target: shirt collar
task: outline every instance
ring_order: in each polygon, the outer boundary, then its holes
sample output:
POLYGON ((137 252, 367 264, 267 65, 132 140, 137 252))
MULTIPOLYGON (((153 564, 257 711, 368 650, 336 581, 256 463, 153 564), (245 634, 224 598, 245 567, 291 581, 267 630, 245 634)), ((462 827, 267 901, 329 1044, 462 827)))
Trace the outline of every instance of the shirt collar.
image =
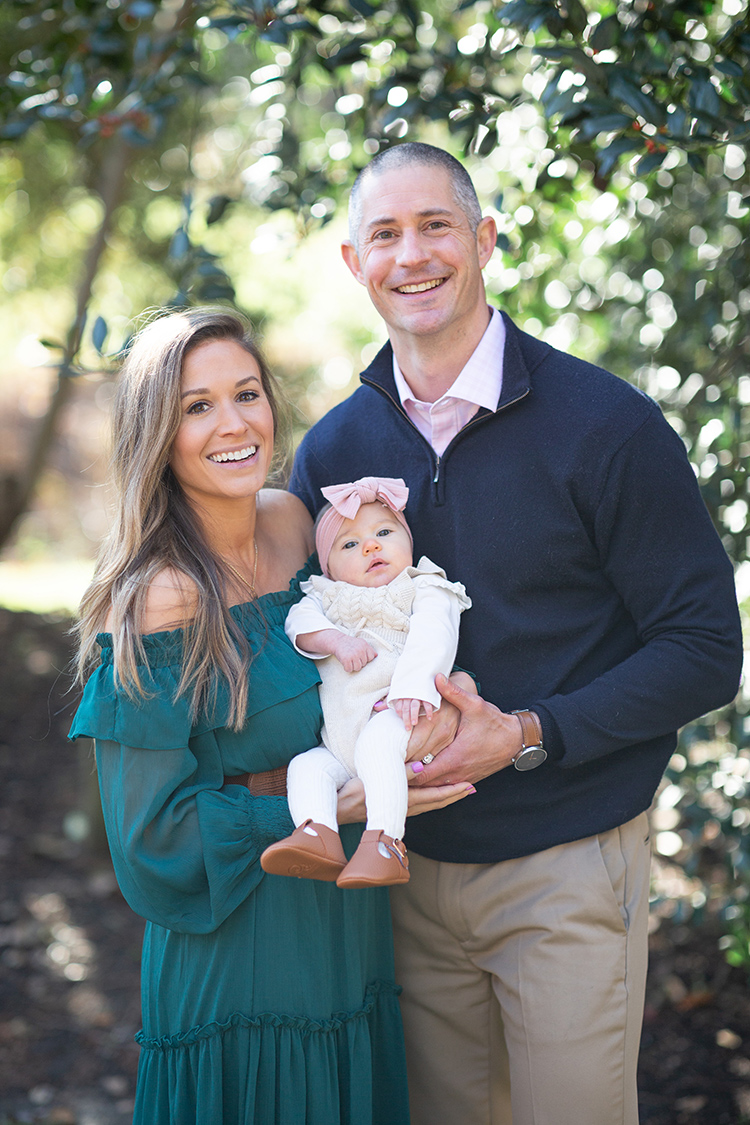
MULTIPOLYGON (((442 397, 460 399, 492 411, 496 410, 502 389, 503 373, 503 360, 506 332, 504 321, 497 309, 490 307, 491 314, 489 324, 476 348, 454 382, 442 397)), ((402 405, 409 401, 418 402, 401 371, 394 352, 393 357, 393 373, 397 391, 402 405)))

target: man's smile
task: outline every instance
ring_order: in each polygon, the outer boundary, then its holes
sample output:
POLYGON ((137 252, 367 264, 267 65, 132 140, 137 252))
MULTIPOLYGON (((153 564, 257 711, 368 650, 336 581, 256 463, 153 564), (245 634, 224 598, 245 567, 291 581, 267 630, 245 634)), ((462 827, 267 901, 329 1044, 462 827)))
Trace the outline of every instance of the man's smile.
POLYGON ((439 278, 434 280, 413 284, 409 284, 395 287, 396 291, 403 294, 421 293, 439 287, 445 282, 446 278, 439 278))

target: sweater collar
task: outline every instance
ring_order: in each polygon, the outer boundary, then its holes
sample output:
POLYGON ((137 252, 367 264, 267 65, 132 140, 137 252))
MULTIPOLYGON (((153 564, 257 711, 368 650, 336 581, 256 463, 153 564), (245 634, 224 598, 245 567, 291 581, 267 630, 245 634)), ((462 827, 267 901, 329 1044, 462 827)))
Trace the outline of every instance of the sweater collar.
MULTIPOLYGON (((503 366, 503 380, 502 389, 497 410, 526 395, 531 388, 531 372, 541 358, 529 356, 529 344, 539 346, 537 341, 520 330, 505 313, 501 313, 505 324, 506 333, 503 366)), ((389 340, 378 353, 368 367, 360 375, 361 382, 378 388, 384 392, 400 407, 400 400, 393 374, 393 353, 389 340)))

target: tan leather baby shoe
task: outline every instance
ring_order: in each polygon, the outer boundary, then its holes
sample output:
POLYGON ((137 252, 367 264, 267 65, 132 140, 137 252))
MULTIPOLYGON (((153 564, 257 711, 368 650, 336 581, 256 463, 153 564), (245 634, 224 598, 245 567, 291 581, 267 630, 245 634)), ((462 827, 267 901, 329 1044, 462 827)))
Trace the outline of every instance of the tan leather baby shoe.
POLYGON ((358 847, 349 862, 336 880, 338 887, 355 888, 403 884, 409 881, 408 859, 406 849, 402 842, 389 836, 383 830, 366 830, 363 834, 358 847))
POLYGON ((347 863, 339 835, 327 826, 308 820, 289 836, 267 847, 262 854, 260 860, 263 870, 272 874, 316 879, 333 882, 347 863))

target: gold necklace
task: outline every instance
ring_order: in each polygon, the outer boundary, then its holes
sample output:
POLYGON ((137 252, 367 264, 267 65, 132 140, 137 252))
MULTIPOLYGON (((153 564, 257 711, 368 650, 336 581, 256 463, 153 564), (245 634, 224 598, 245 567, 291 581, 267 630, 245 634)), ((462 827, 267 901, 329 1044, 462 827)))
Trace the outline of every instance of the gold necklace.
POLYGON ((257 576, 258 560, 258 548, 256 538, 253 539, 254 555, 254 565, 252 581, 248 582, 246 578, 226 559, 223 560, 226 566, 230 571, 250 592, 253 599, 257 598, 255 585, 257 576))

